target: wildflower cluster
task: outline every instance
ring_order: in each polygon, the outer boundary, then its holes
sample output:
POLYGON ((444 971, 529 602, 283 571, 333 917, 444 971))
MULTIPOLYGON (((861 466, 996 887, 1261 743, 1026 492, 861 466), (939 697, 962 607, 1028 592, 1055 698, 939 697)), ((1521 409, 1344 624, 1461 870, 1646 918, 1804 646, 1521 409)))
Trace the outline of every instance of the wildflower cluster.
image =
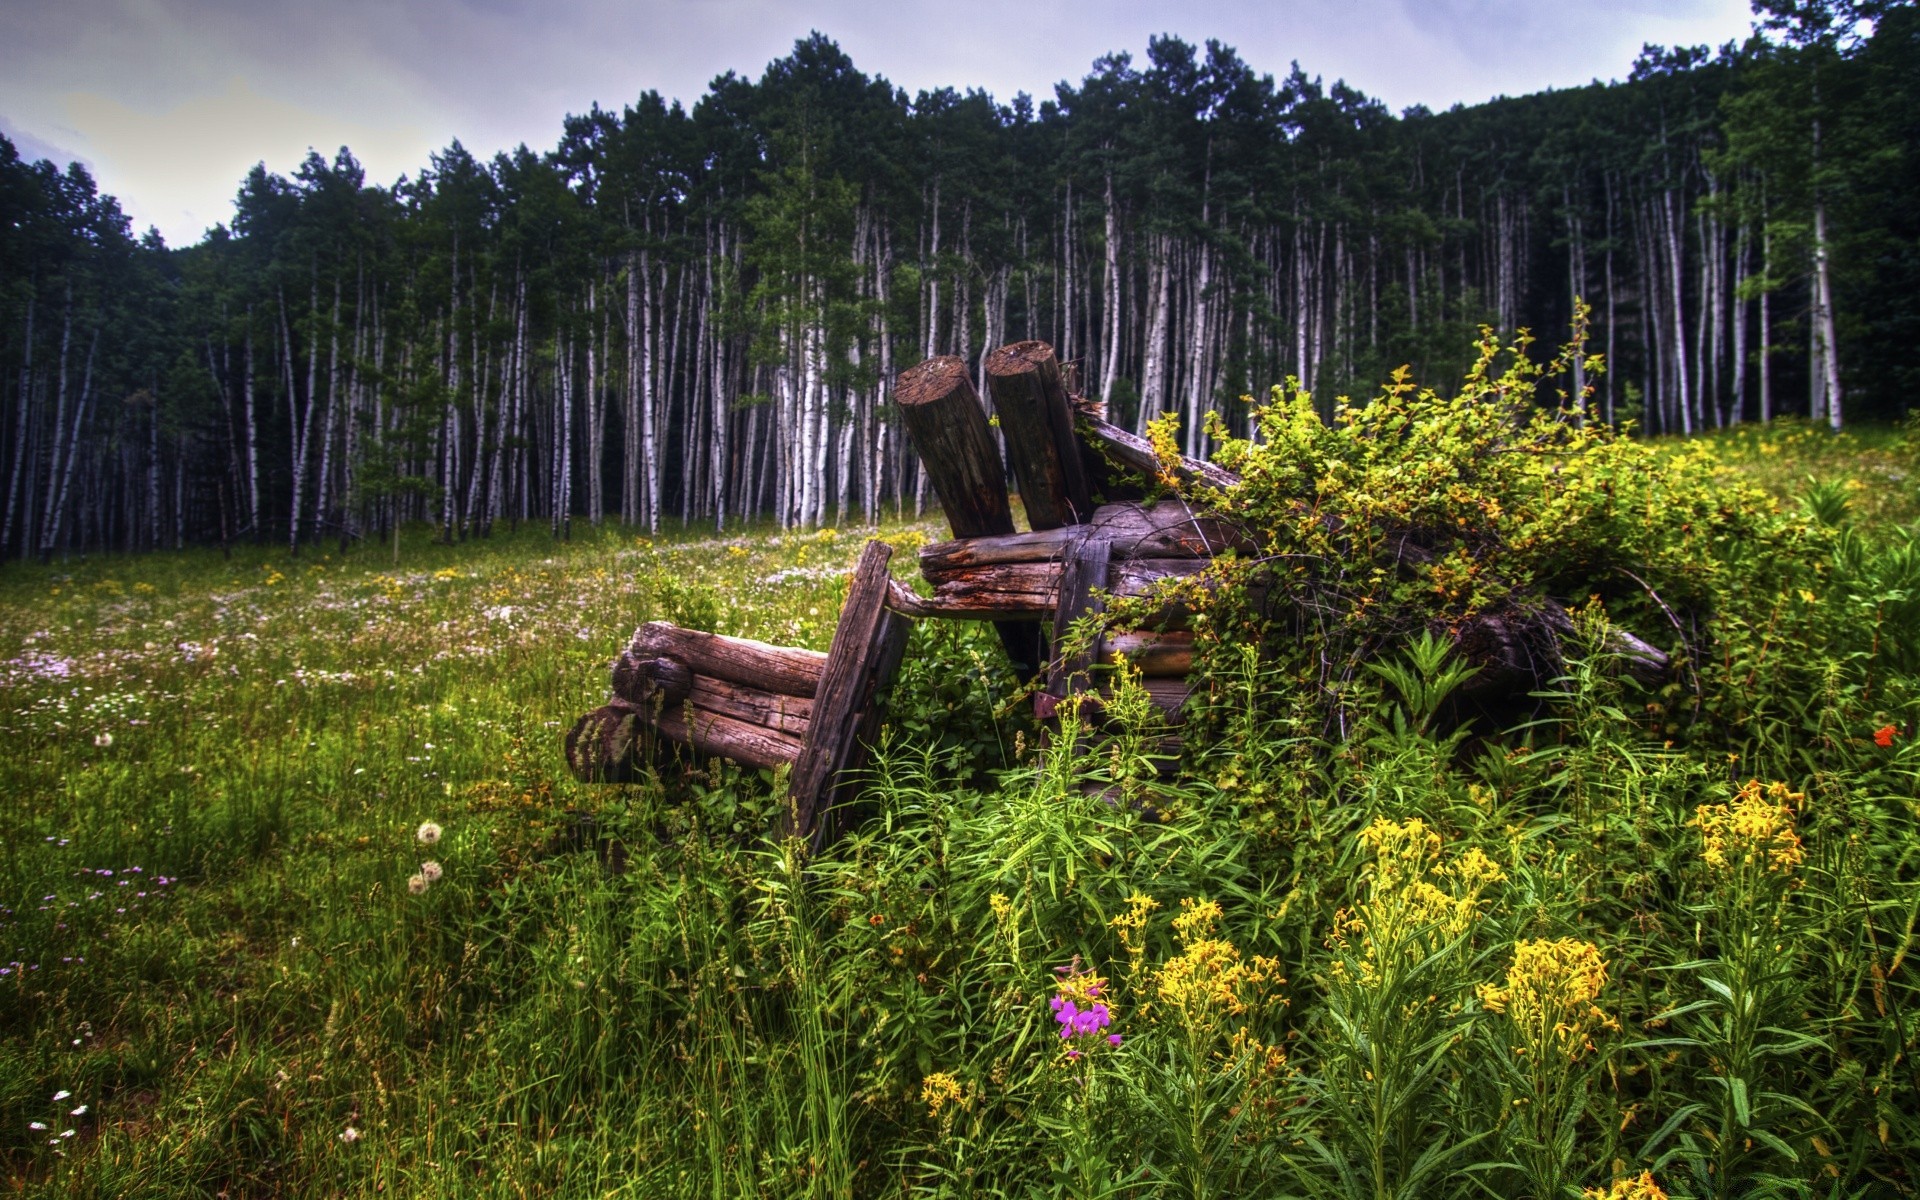
POLYGON ((1617 1022, 1594 1004, 1607 981, 1607 965, 1595 945, 1574 938, 1522 940, 1517 945, 1504 985, 1482 984, 1476 990, 1487 1011, 1507 1014, 1517 1034, 1515 1053, 1532 1056, 1537 1062, 1555 1054, 1571 1062, 1592 1050, 1591 1035, 1603 1029, 1618 1029, 1617 1022))
POLYGON ((1757 865, 1767 873, 1790 874, 1805 859, 1800 839, 1795 830, 1793 806, 1804 797, 1790 791, 1784 783, 1764 783, 1752 779, 1742 786, 1732 804, 1700 805, 1692 823, 1702 831, 1702 857, 1708 867, 1718 872, 1734 872, 1757 865))
MULTIPOLYGON (((1097 1035, 1112 1024, 1112 1012, 1107 996, 1108 980, 1082 967, 1077 956, 1071 964, 1057 968, 1056 995, 1049 1000, 1060 1038, 1069 1043, 1068 1058, 1075 1059, 1082 1053, 1075 1042, 1097 1035)), ((1122 1036, 1113 1032, 1105 1038, 1113 1046, 1121 1045, 1122 1036)))
POLYGON ((953 1075, 945 1072, 936 1072, 924 1078, 921 1089, 921 1099, 928 1107, 928 1116, 937 1118, 946 1107, 965 1108, 968 1101, 963 1087, 953 1075))
POLYGON ((1651 1172, 1643 1172, 1639 1175, 1615 1180, 1609 1189, 1583 1189, 1583 1200, 1668 1200, 1668 1194, 1654 1181, 1651 1172))
POLYGON ((1144 894, 1136 891, 1128 898, 1126 911, 1109 919, 1108 926, 1114 929, 1128 956, 1128 977, 1132 986, 1138 987, 1145 978, 1144 962, 1146 951, 1145 930, 1152 913, 1160 908, 1159 902, 1144 894))
MULTIPOLYGON (((1329 946, 1354 952, 1362 982, 1372 982, 1395 954, 1417 962, 1469 931, 1479 917, 1482 893, 1490 886, 1505 879, 1504 871, 1476 846, 1450 860, 1442 859, 1443 839, 1418 817, 1399 823, 1379 817, 1359 836, 1375 857, 1366 901, 1355 909, 1340 909, 1335 916, 1329 946)), ((1333 964, 1335 978, 1345 978, 1350 970, 1345 960, 1333 964)))
POLYGON ((1154 973, 1156 1001, 1177 1013, 1191 1031, 1211 1031, 1227 1017, 1243 1015, 1264 996, 1267 986, 1281 982, 1277 961, 1260 955, 1246 960, 1232 941, 1215 935, 1222 914, 1219 905, 1212 900, 1198 902, 1186 897, 1172 925, 1182 950, 1154 973))
MULTIPOLYGON (((68 1122, 76 1121, 87 1114, 90 1105, 81 1103, 56 1116, 54 1124, 69 1126, 55 1133, 47 1122, 37 1120, 28 1122, 28 1129, 35 1134, 47 1134, 46 1143, 56 1148, 56 1153, 64 1153, 60 1148, 64 1142, 75 1137, 78 1130, 68 1122)), ((72 1091, 63 1088, 53 1094, 51 1103, 65 1110, 65 1102, 72 1099, 72 1091)))

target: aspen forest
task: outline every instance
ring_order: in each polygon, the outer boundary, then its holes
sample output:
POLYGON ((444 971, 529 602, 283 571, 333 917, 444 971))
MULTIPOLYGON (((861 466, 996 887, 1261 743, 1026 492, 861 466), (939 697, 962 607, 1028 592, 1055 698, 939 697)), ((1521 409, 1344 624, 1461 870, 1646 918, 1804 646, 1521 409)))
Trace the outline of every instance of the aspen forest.
POLYGON ((1176 411, 1186 454, 1207 454, 1206 412, 1246 435, 1249 396, 1291 377, 1329 412, 1338 396, 1367 397, 1402 363, 1431 380, 1459 376, 1479 325, 1556 340, 1587 304, 1596 415, 1652 435, 1683 435, 1790 416, 1824 425, 1896 419, 1912 406, 1920 307, 1920 19, 1897 6, 1863 36, 1788 30, 1724 49, 1647 47, 1626 81, 1400 115, 1340 82, 1244 62, 1230 46, 1156 37, 1142 62, 1114 53, 1045 100, 951 88, 908 96, 815 33, 753 79, 726 73, 689 107, 656 95, 564 117, 553 146, 478 158, 456 141, 391 186, 369 180, 349 149, 311 154, 288 176, 260 164, 239 183, 231 220, 185 248, 142 235, 81 167, 27 161, 0 139, 0 546, 11 559, 256 541, 289 547, 389 538, 406 522, 427 522, 448 542, 535 523, 564 539, 575 522, 633 527, 866 524, 934 502, 888 399, 897 372, 937 354, 969 359, 1017 338, 1045 339, 1125 429, 1176 411))

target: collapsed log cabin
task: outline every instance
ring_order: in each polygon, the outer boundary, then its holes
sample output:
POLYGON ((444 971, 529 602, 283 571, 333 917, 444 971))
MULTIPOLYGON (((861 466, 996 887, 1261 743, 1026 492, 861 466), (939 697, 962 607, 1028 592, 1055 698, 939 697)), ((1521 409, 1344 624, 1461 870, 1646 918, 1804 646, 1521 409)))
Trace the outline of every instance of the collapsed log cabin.
MULTIPOLYGON (((832 643, 825 654, 653 623, 641 626, 613 666, 610 702, 580 718, 565 738, 568 763, 582 780, 630 779, 653 745, 673 743, 756 767, 789 768, 787 831, 819 843, 840 827, 878 724, 881 704, 903 653, 910 618, 991 620, 1015 670, 1033 686, 1036 716, 1050 720, 1069 697, 1100 693, 1095 666, 1125 658, 1175 726, 1189 697, 1195 647, 1179 602, 1164 600, 1166 581, 1199 577, 1220 553, 1259 554, 1254 534, 1177 498, 1146 502, 1149 481, 1170 479, 1188 489, 1227 490, 1238 478, 1218 465, 1190 458, 1164 462, 1147 441, 1107 422, 1098 407, 1075 395, 1050 345, 1030 340, 995 349, 984 362, 990 398, 1006 448, 1004 460, 964 359, 932 358, 901 373, 895 400, 954 538, 921 548, 918 567, 932 594, 922 595, 889 575, 890 546, 869 541, 854 569, 832 643), (1163 596, 1146 629, 1112 631, 1067 654, 1069 625, 1115 598, 1163 596), (1007 477, 1016 481, 1029 529, 1016 530, 1007 477)), ((1460 655, 1478 669, 1469 690, 1532 689, 1560 672, 1559 640, 1572 632, 1571 618, 1560 604, 1545 597, 1470 617, 1448 630, 1460 655)), ((1669 669, 1664 653, 1617 629, 1614 646, 1634 673, 1657 679, 1669 669)), ((1412 570, 1430 553, 1407 537, 1398 556, 1412 570)))

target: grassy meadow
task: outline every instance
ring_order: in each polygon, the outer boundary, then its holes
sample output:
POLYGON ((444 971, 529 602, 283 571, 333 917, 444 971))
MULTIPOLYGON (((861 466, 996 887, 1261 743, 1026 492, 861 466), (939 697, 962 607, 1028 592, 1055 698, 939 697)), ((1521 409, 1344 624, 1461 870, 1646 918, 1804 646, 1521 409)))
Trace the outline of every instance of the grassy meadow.
POLYGON ((690 531, 650 541, 608 527, 557 545, 540 528, 447 547, 427 535, 295 559, 271 548, 96 559, 0 570, 0 1170, 11 1193, 97 1196, 1580 1196, 1910 1196, 1920 1192, 1919 618, 1920 453, 1911 434, 1833 435, 1789 424, 1667 448, 1691 473, 1765 490, 1764 520, 1794 531, 1807 565, 1748 588, 1738 625, 1685 631, 1705 652, 1663 689, 1639 690, 1593 636, 1555 687, 1492 723, 1443 720, 1451 666, 1421 642, 1354 684, 1343 736, 1263 705, 1295 668, 1251 652, 1211 668, 1213 744, 1159 779, 1150 710, 1115 701, 1119 734, 1097 756, 1044 747, 984 626, 917 629, 858 831, 813 860, 769 840, 775 779, 709 762, 643 784, 589 787, 566 776, 558 739, 576 715, 604 702, 608 660, 647 618, 824 650, 852 559, 868 535, 909 550, 943 533, 937 519, 808 533, 690 531), (1148 801, 1115 805, 1086 789, 1090 779, 1148 801))

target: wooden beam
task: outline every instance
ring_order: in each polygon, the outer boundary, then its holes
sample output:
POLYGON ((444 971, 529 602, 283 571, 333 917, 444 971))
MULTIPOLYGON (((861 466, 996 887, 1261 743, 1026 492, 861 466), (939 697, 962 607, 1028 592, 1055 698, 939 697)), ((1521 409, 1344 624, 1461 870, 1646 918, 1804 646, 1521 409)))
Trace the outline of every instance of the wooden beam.
POLYGON ((657 717, 656 727, 663 736, 702 752, 721 756, 750 766, 770 769, 794 762, 801 753, 801 737, 684 703, 677 708, 664 711, 657 717))
MULTIPOLYGON (((1113 559, 1152 558, 1209 558, 1227 549, 1254 554, 1260 548, 1252 536, 1229 522, 1197 512, 1182 500, 1170 500, 1148 505, 1126 503, 1102 506, 1094 511, 1087 525, 1109 540, 1113 559)), ((961 539, 928 545, 919 551, 922 574, 937 583, 940 572, 958 568, 1001 563, 1060 561, 1077 535, 1071 527, 1018 534, 961 539)))
POLYGON ((636 656, 631 649, 622 652, 611 670, 612 690, 615 698, 643 709, 672 707, 685 700, 694 686, 695 675, 682 661, 666 656, 646 657, 636 656))
POLYGON ((1124 631, 1109 634, 1102 645, 1102 663, 1111 664, 1122 657, 1145 678, 1183 677, 1191 671, 1194 659, 1193 634, 1186 631, 1153 632, 1147 631, 1124 631))
POLYGON ((807 735, 791 778, 788 832, 819 844, 835 822, 822 819, 838 798, 844 800, 855 782, 851 775, 864 761, 866 739, 870 740, 877 724, 877 699, 898 668, 908 623, 887 608, 891 582, 888 567, 892 547, 877 540, 868 542, 855 567, 816 694, 807 735))
MULTIPOLYGON (((1102 419, 1083 412, 1077 416, 1076 429, 1089 445, 1117 463, 1150 480, 1161 478, 1163 466, 1149 441, 1102 419)), ((1236 474, 1212 463, 1182 455, 1172 465, 1171 474, 1181 483, 1223 491, 1240 481, 1236 474)))
POLYGON ((707 676, 694 676, 687 702, 696 708, 729 717, 797 738, 804 738, 816 702, 811 699, 763 690, 707 676))
POLYGON ((628 652, 637 659, 669 657, 686 664, 695 673, 788 695, 813 697, 828 656, 818 652, 772 645, 750 639, 727 637, 655 621, 642 626, 635 632, 628 652))
MULTIPOLYGON (((1101 613, 1105 607, 1105 590, 1111 546, 1106 537, 1088 532, 1070 550, 1062 570, 1054 619, 1052 643, 1057 653, 1068 644, 1070 626, 1080 618, 1101 613)), ((1101 655, 1098 637, 1092 645, 1055 658, 1049 668, 1047 687, 1036 699, 1036 714, 1043 718, 1050 717, 1058 703, 1091 687, 1090 667, 1101 655)))
POLYGON ((1025 341, 1001 347, 988 354, 985 364, 989 390, 1031 529, 1044 530, 1085 522, 1094 510, 1073 424, 1073 415, 1053 348, 1045 342, 1025 341))

